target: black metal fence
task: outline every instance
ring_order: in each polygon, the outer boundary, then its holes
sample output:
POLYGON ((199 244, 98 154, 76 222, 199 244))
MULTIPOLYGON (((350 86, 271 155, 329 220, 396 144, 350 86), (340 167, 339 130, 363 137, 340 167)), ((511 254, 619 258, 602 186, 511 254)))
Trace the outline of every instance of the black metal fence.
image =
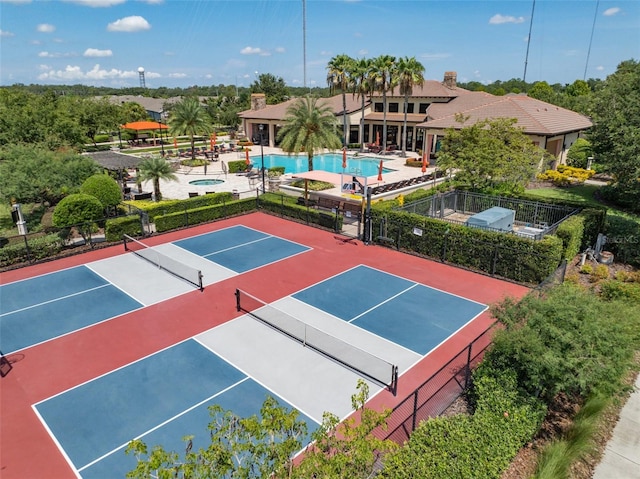
POLYGON ((479 213, 493 207, 501 207, 515 211, 515 225, 540 229, 539 234, 528 234, 527 236, 533 239, 540 239, 547 234, 552 234, 560 223, 570 216, 580 211, 577 207, 557 205, 521 199, 481 194, 473 192, 456 190, 424 198, 396 209, 413 213, 464 225, 464 222, 449 217, 455 213, 466 215, 471 215, 479 213))
POLYGON ((470 385, 471 373, 481 360, 486 350, 490 345, 497 323, 494 323, 473 340, 470 344, 457 354, 395 407, 387 421, 387 429, 380 428, 373 432, 378 438, 391 440, 401 445, 408 440, 411 434, 422 421, 442 414, 470 385))

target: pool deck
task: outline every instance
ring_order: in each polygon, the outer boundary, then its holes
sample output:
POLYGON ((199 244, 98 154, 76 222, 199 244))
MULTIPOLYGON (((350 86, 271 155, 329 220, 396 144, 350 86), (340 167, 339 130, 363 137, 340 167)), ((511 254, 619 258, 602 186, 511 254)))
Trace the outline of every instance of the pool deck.
MULTIPOLYGON (((176 173, 179 181, 161 181, 160 189, 164 199, 184 199, 189 197, 189 193, 197 193, 201 195, 210 192, 231 192, 236 191, 242 198, 256 195, 256 189, 261 188, 261 177, 250 179, 244 174, 224 173, 222 162, 245 160, 245 154, 241 152, 222 153, 219 160, 211 163, 207 167, 207 174, 204 173, 204 167, 182 169, 176 173), (200 179, 218 179, 225 181, 217 185, 192 185, 188 182, 200 179)), ((391 183, 423 175, 420 168, 410 167, 405 166, 405 158, 399 157, 399 153, 381 156, 370 154, 364 154, 358 155, 363 158, 383 159, 385 168, 393 169, 394 171, 383 174, 383 179, 381 183, 377 181, 377 176, 370 177, 369 184, 379 184, 391 183)), ((264 147, 264 154, 285 154, 280 148, 264 147)), ((338 184, 335 189, 325 191, 326 194, 333 194, 340 195, 340 190, 338 184)), ((152 191, 151 182, 147 182, 143 184, 143 191, 152 191)), ((256 160, 256 146, 251 153, 252 160, 256 160)), ((417 157, 416 152, 408 152, 406 156, 417 157)), ((431 166, 426 172, 430 172, 435 169, 431 166)), ((348 154, 352 156, 357 152, 353 151, 348 154)), ((254 166, 259 167, 259 164, 254 163, 254 166)), ((284 175, 289 178, 292 175, 284 175)))

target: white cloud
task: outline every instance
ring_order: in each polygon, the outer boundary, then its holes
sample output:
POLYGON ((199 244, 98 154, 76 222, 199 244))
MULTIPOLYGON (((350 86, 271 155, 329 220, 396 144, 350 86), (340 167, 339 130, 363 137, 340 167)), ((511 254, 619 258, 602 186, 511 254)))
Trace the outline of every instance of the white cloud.
POLYGON ((262 54, 262 50, 258 47, 245 46, 240 52, 241 54, 246 55, 253 55, 258 54, 258 55, 262 54))
POLYGON ((420 58, 427 60, 439 60, 448 58, 452 57, 450 53, 426 53, 420 55, 420 58))
POLYGON ((285 53, 286 51, 284 47, 278 47, 274 50, 278 53, 285 53))
POLYGON ((613 16, 620 12, 622 10, 618 7, 613 7, 604 11, 603 14, 605 16, 613 16))
POLYGON ((73 3, 84 6, 92 7, 96 8, 109 7, 121 4, 127 0, 65 0, 66 2, 73 3))
POLYGON ((599 66, 597 66, 596 69, 598 71, 603 71, 606 69, 601 65, 599 66))
POLYGON ((183 73, 171 73, 167 76, 170 78, 180 79, 188 77, 187 76, 187 74, 183 73))
POLYGON ((88 57, 110 57, 113 55, 112 50, 106 49, 108 50, 101 50, 93 48, 87 48, 84 53, 83 56, 88 57))
POLYGON ((55 31, 55 26, 50 24, 39 24, 36 28, 38 32, 45 33, 51 33, 55 31))
MULTIPOLYGON (((98 63, 92 69, 85 72, 78 66, 73 66, 69 65, 63 70, 55 70, 45 66, 41 66, 45 71, 38 76, 38 80, 61 81, 96 80, 121 79, 132 79, 138 77, 138 71, 128 71, 113 69, 109 70, 101 69, 98 63)), ((149 74, 145 72, 145 76, 149 77, 149 74)))
POLYGON ((130 17, 125 17, 109 24, 108 23, 107 31, 122 32, 133 32, 145 30, 149 30, 151 26, 147 21, 147 20, 140 16, 128 16, 130 17))
POLYGON ((38 53, 38 57, 45 58, 57 58, 70 57, 74 57, 77 55, 73 53, 67 53, 53 52, 43 51, 38 53))
POLYGON ((15 35, 12 32, 6 31, 0 29, 0 37, 12 37, 15 35))
POLYGON ((517 24, 525 21, 524 17, 520 16, 521 17, 517 17, 506 15, 496 14, 489 19, 489 24, 496 24, 513 23, 517 24))
POLYGON ((362 49, 358 51, 358 55, 363 56, 364 56, 368 55, 369 51, 366 49, 362 49))

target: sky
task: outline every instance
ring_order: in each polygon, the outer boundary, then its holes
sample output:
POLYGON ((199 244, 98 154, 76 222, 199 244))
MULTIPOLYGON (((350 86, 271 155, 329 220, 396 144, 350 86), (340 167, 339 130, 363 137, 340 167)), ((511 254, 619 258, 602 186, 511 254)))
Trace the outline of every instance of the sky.
POLYGON ((249 86, 263 73, 282 78, 288 86, 326 87, 327 63, 339 53, 356 58, 372 58, 382 55, 415 57, 425 68, 424 78, 442 81, 445 71, 455 71, 459 82, 477 81, 485 84, 515 78, 568 85, 578 79, 607 78, 623 60, 640 60, 640 0, 444 0, 233 0, 0 0, 0 85, 25 84, 136 87, 141 85, 139 70, 143 68, 147 88, 221 85, 249 86))

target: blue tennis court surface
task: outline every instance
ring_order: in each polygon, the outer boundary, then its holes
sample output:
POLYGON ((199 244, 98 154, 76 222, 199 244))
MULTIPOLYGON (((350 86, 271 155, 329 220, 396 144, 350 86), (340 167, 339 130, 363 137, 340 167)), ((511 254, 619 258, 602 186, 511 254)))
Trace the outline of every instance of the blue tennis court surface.
MULTIPOLYGON (((135 467, 135 458, 124 454, 124 450, 131 438, 140 438, 150 446, 161 443, 167 450, 184 451, 183 436, 195 434, 193 449, 207 446, 210 440, 206 426, 211 420, 207 407, 216 403, 243 418, 258 413, 269 392, 254 381, 196 341, 191 339, 53 397, 36 405, 35 408, 75 469, 85 478, 124 477, 127 472, 135 467)), ((307 422, 310 433, 317 428, 317 424, 304 415, 300 417, 307 422)), ((281 404, 287 404, 276 397, 281 404)))
POLYGON ((13 352, 140 308, 142 305, 85 266, 81 266, 18 282, 0 286, 0 350, 6 353, 13 352))
POLYGON ((478 315, 487 309, 486 305, 454 295, 365 266, 359 266, 350 270, 296 293, 293 297, 361 328, 401 345, 422 355, 426 354, 478 315))
POLYGON ((229 228, 205 234, 175 242, 175 245, 200 256, 238 273, 242 273, 283 259, 310 250, 308 247, 243 226, 235 226, 229 228))

